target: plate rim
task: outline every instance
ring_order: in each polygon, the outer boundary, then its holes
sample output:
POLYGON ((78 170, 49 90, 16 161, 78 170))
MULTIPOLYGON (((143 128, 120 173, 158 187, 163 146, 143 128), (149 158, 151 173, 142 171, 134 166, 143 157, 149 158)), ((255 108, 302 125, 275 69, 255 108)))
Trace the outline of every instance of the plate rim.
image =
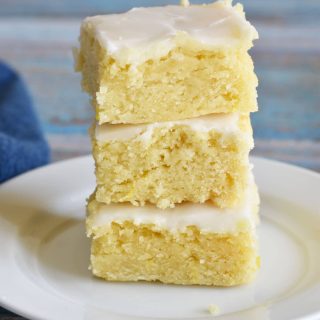
MULTIPOLYGON (((93 163, 93 159, 91 154, 80 156, 67 159, 61 161, 53 162, 41 167, 33 169, 17 176, 4 182, 0 186, 0 195, 4 188, 22 180, 26 178, 30 178, 35 174, 46 174, 46 171, 61 167, 74 162, 89 161, 93 163)), ((262 165, 274 165, 282 167, 286 170, 288 169, 294 172, 305 175, 310 176, 310 178, 320 180, 320 173, 307 168, 302 167, 286 162, 268 158, 256 156, 250 156, 250 161, 255 163, 259 162, 262 165)), ((22 308, 21 308, 12 301, 6 301, 3 296, 0 296, 0 305, 1 307, 28 319, 42 320, 46 319, 38 315, 34 312, 29 312, 22 308)), ((320 315, 320 304, 319 306, 319 310, 315 312, 308 314, 302 317, 296 318, 297 319, 305 320, 310 319, 317 319, 320 315)))

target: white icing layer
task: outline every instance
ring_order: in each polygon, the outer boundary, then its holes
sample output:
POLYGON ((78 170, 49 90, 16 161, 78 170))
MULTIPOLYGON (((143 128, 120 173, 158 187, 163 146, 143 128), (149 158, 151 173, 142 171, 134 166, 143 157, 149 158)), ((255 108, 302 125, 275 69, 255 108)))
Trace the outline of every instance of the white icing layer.
POLYGON ((219 1, 211 5, 190 6, 186 7, 180 6, 172 6, 141 8, 135 8, 125 13, 121 14, 102 15, 86 18, 83 23, 83 28, 93 28, 96 36, 101 45, 106 48, 109 54, 117 59, 122 63, 140 63, 152 57, 160 57, 165 55, 174 47, 180 43, 186 44, 191 40, 197 42, 198 45, 208 49, 221 48, 227 48, 244 45, 250 47, 254 39, 258 38, 257 30, 246 20, 239 6, 232 7, 231 1, 219 1))
POLYGON ((171 231, 183 230, 189 226, 196 226, 203 232, 226 233, 232 233, 237 231, 242 227, 249 229, 253 229, 257 222, 257 217, 256 212, 259 201, 257 192, 252 181, 252 185, 248 188, 243 202, 239 207, 230 209, 220 209, 208 203, 200 204, 195 204, 189 203, 178 205, 175 208, 163 210, 152 206, 136 207, 129 204, 116 204, 110 205, 100 204, 98 211, 92 218, 92 227, 96 228, 110 224, 114 222, 132 221, 135 225, 146 224, 152 224, 161 229, 165 228, 171 231))
POLYGON ((135 137, 143 141, 147 141, 151 139, 154 129, 159 128, 164 128, 169 129, 177 125, 181 125, 188 126, 195 131, 205 133, 214 130, 225 133, 237 133, 240 131, 238 125, 239 113, 230 113, 226 114, 213 114, 190 119, 181 120, 164 122, 158 122, 146 124, 108 124, 96 125, 95 136, 98 141, 119 140, 126 140, 135 137))

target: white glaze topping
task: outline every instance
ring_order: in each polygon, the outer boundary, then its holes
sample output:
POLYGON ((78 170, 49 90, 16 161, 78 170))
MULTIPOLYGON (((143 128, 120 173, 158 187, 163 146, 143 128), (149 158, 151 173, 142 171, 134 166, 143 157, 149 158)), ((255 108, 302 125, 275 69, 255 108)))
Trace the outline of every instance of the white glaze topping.
POLYGON ((240 132, 238 124, 239 117, 239 113, 229 113, 225 114, 212 114, 190 119, 163 122, 159 122, 144 124, 110 124, 108 123, 100 125, 96 124, 95 137, 98 141, 119 140, 124 140, 132 138, 136 136, 136 138, 146 142, 150 140, 155 129, 160 127, 169 129, 176 125, 181 125, 188 126, 195 131, 205 133, 214 130, 224 133, 233 133, 235 134, 240 132))
POLYGON ((102 46, 106 48, 109 54, 123 64, 127 63, 138 64, 149 59, 163 56, 180 43, 187 44, 191 42, 196 43, 197 46, 209 49, 222 48, 228 48, 236 46, 244 46, 248 48, 252 46, 252 41, 258 38, 257 30, 245 19, 241 5, 232 6, 230 1, 219 1, 210 5, 188 6, 172 6, 141 8, 135 8, 123 14, 100 15, 86 18, 81 26, 86 29, 91 29, 102 46))
POLYGON ((203 232, 213 232, 217 233, 236 232, 238 228, 244 226, 250 229, 254 228, 257 222, 257 218, 255 210, 259 202, 258 195, 254 186, 253 178, 249 177, 251 181, 246 193, 242 204, 236 208, 220 209, 208 203, 200 204, 185 203, 178 205, 174 208, 165 210, 149 205, 142 207, 136 207, 129 204, 110 204, 112 205, 99 204, 98 212, 92 216, 92 227, 96 228, 107 225, 114 222, 132 221, 135 225, 146 224, 151 224, 160 229, 164 228, 172 231, 183 230, 189 226, 197 226, 203 232))

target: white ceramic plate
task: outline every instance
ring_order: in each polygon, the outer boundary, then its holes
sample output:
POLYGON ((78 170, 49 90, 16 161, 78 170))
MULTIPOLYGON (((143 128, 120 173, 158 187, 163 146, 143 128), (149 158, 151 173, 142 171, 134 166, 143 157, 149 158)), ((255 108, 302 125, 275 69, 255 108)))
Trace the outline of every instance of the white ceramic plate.
POLYGON ((88 270, 89 246, 84 230, 85 199, 94 188, 93 164, 90 157, 83 157, 51 165, 31 172, 14 179, 0 186, 0 305, 31 319, 77 320, 124 319, 211 319, 208 308, 211 303, 220 307, 219 319, 251 320, 320 319, 320 175, 281 163, 257 158, 253 159, 255 174, 262 200, 261 212, 263 222, 259 228, 262 263, 262 267, 256 281, 249 285, 231 288, 217 288, 193 286, 177 286, 154 283, 112 283, 93 278, 88 270))

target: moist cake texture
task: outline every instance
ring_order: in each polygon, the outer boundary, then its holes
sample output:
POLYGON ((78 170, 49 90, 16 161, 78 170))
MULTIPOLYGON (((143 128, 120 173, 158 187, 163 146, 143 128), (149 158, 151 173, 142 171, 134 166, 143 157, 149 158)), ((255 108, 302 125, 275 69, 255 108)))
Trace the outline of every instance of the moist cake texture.
POLYGON ((82 87, 90 96, 95 113, 95 120, 91 129, 91 135, 97 185, 87 204, 86 231, 91 240, 91 270, 94 275, 110 281, 159 281, 171 284, 229 286, 247 283, 254 279, 260 263, 257 245, 256 226, 258 222, 259 199, 249 163, 249 153, 253 146, 250 113, 257 110, 257 80, 249 51, 258 35, 255 28, 246 20, 242 5, 220 0, 212 4, 198 5, 170 6, 133 9, 125 13, 87 17, 81 25, 80 48, 74 50, 76 70, 82 74, 82 87))
POLYGON ((248 115, 231 114, 227 115, 219 114, 175 122, 167 122, 140 126, 134 125, 109 125, 97 126, 93 134, 93 153, 96 165, 97 188, 96 197, 98 201, 106 203, 129 202, 135 205, 143 205, 147 203, 152 203, 163 209, 185 201, 200 203, 209 200, 220 208, 233 207, 241 201, 248 182, 249 173, 251 169, 248 157, 249 151, 253 146, 252 131, 248 115))
POLYGON ((258 199, 255 186, 251 186, 244 203, 235 209, 219 209, 209 204, 183 204, 173 209, 162 210, 154 208, 137 207, 132 210, 128 205, 120 204, 108 206, 97 202, 93 195, 88 205, 87 233, 92 237, 91 258, 91 269, 95 275, 112 281, 136 281, 141 280, 154 281, 158 280, 165 283, 228 286, 237 285, 249 282, 254 278, 260 262, 257 250, 255 227, 257 221, 258 199))
POLYGON ((254 73, 252 60, 247 52, 252 45, 252 41, 257 38, 257 32, 246 19, 240 5, 233 6, 226 0, 209 5, 184 7, 176 6, 145 8, 135 8, 126 13, 85 18, 81 28, 80 49, 76 53, 76 69, 82 72, 82 87, 90 94, 96 113, 97 121, 101 124, 106 122, 117 123, 144 123, 185 119, 213 113, 230 112, 251 112, 257 110, 256 91, 257 79, 254 73))
POLYGON ((159 281, 166 283, 190 285, 197 284, 201 285, 230 286, 247 283, 254 279, 257 270, 259 266, 259 260, 256 249, 256 240, 254 231, 247 231, 221 234, 215 233, 203 233, 196 227, 191 226, 185 231, 172 233, 165 229, 155 231, 153 225, 134 225, 131 221, 121 223, 113 222, 110 226, 106 227, 103 235, 92 240, 91 253, 91 267, 94 275, 110 281, 159 281))

